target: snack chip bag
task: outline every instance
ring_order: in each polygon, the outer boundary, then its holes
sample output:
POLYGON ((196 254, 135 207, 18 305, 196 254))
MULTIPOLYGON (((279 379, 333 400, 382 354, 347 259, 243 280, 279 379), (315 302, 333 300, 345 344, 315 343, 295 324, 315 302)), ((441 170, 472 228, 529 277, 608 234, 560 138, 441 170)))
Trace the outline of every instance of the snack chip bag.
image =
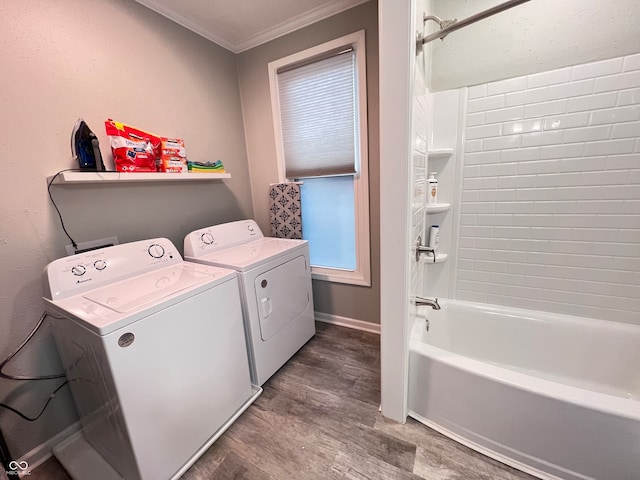
POLYGON ((121 172, 157 172, 157 162, 160 157, 160 147, 161 141, 160 137, 152 134, 110 119, 105 122, 106 133, 109 137, 114 159, 115 170, 121 172))

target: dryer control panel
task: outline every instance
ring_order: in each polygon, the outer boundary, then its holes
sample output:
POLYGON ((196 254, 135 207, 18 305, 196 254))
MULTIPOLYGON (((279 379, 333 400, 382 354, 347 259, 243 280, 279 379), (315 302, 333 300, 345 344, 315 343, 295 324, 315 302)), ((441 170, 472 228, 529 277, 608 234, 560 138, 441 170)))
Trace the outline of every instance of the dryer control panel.
POLYGON ((45 269, 43 276, 43 294, 46 298, 54 300, 68 297, 102 285, 182 262, 182 257, 171 241, 165 238, 147 240, 117 245, 61 258, 50 263, 45 269))
POLYGON ((213 226, 194 231, 186 236, 184 242, 184 247, 185 257, 198 258, 216 251, 252 241, 264 237, 262 232, 257 224, 254 220, 242 220, 213 226))

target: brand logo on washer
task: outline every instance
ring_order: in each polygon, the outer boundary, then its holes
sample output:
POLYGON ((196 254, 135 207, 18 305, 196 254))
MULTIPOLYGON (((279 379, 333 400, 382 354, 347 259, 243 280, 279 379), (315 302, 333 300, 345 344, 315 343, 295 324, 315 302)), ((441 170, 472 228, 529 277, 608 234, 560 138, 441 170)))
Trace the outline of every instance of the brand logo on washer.
POLYGON ((131 345, 134 341, 135 337, 133 333, 128 332, 120 336, 118 340, 118 345, 121 347, 127 347, 131 345))

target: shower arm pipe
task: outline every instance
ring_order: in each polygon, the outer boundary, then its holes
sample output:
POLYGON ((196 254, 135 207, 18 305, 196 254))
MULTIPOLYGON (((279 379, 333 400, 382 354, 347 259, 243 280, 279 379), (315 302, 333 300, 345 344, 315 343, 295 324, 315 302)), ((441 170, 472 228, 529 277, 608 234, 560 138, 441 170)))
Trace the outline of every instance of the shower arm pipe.
MULTIPOLYGON (((473 15, 459 21, 442 21, 442 23, 449 23, 444 28, 425 37, 418 38, 418 43, 419 47, 438 38, 443 38, 450 33, 465 27, 471 24, 526 2, 531 0, 510 0, 473 15)), ((432 18, 424 18, 428 20, 432 18)))

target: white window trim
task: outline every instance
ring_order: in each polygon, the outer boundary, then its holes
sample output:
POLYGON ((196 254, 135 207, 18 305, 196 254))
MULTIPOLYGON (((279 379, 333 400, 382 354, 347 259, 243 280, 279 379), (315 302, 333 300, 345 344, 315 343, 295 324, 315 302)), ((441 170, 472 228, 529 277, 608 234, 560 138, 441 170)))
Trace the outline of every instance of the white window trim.
POLYGON ((368 165, 367 97, 366 80, 366 65, 365 30, 354 33, 308 49, 269 63, 268 68, 272 106, 273 123, 276 142, 276 153, 279 181, 284 182, 290 180, 285 177, 284 158, 284 151, 281 128, 280 105, 277 77, 277 70, 281 68, 322 54, 329 51, 344 47, 354 47, 356 52, 356 66, 358 89, 359 120, 358 124, 359 136, 359 165, 358 172, 354 177, 356 256, 357 267, 355 271, 350 271, 334 268, 312 267, 312 279, 371 287, 370 256, 368 165))

